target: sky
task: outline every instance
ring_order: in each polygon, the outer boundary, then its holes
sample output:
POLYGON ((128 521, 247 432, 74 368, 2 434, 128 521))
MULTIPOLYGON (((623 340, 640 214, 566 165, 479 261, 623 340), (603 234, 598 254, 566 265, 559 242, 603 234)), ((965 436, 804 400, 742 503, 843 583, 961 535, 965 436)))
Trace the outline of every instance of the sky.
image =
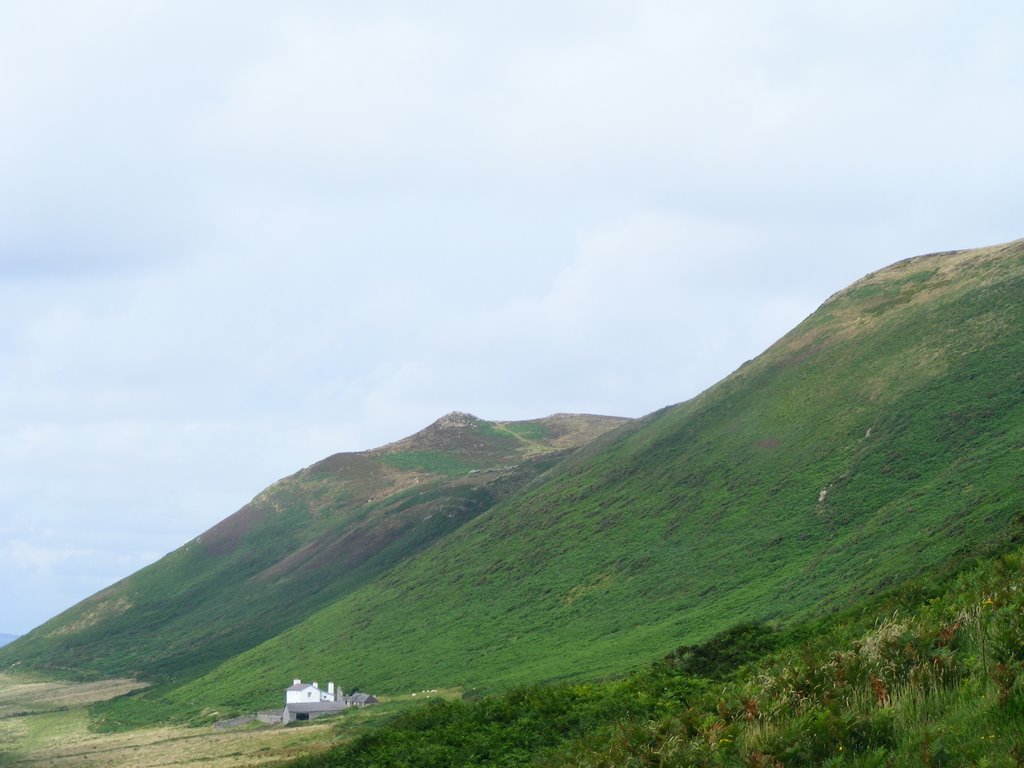
POLYGON ((832 294, 865 274, 909 256, 1024 238, 1024 45, 1024 6, 1014 0, 973 3, 933 0, 624 2, 255 2, 251 0, 0 0, 0 582, 0 632, 22 633, 183 544, 240 507, 273 481, 335 452, 363 450, 409 435, 454 409, 501 421, 573 411, 636 416, 692 397, 770 345, 832 294))

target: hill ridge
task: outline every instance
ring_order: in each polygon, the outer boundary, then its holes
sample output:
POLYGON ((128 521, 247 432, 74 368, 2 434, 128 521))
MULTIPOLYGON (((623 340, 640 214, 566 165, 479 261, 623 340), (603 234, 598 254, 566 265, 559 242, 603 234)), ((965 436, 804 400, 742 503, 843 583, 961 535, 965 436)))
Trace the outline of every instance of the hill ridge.
MULTIPOLYGON (((1024 443, 1024 240, 1009 244, 901 261, 838 292, 771 347, 695 398, 603 432, 578 448, 558 447, 555 426, 586 428, 575 421, 486 422, 468 414, 447 415, 465 428, 434 428, 408 449, 335 455, 278 484, 253 511, 251 529, 240 533, 244 545, 210 558, 209 542, 173 557, 105 596, 133 603, 122 620, 135 645, 111 643, 112 619, 95 624, 96 637, 72 633, 48 647, 38 632, 0 653, 0 663, 27 653, 110 669, 134 669, 137 662, 166 675, 159 691, 102 710, 109 723, 142 718, 197 718, 195 702, 226 711, 271 705, 276 694, 266 681, 330 673, 339 684, 387 693, 453 685, 496 689, 545 679, 583 680, 625 672, 682 644, 699 642, 741 621, 789 622, 821 616, 925 571, 1016 539, 1024 528, 1024 471, 1019 452, 1024 443), (190 628, 229 599, 231 642, 190 628), (140 620, 151 618, 169 649, 139 648, 140 620), (208 592, 219 578, 232 585, 211 604, 208 592), (380 489, 397 476, 405 483, 398 491, 380 489), (198 659, 193 648, 200 642, 212 651, 198 659), (221 568, 197 578, 208 562, 221 568)), ((81 609, 48 628, 55 629, 82 619, 81 609)))
POLYGON ((591 678, 625 671, 681 643, 693 643, 741 621, 811 618, 948 561, 981 552, 1020 533, 1024 478, 1018 450, 1024 443, 1024 392, 1017 362, 1024 357, 1024 246, 1024 242, 894 265, 841 292, 758 357, 697 397, 607 434, 453 534, 307 621, 181 690, 181 700, 211 692, 226 679, 241 687, 254 669, 269 675, 281 653, 307 635, 331 638, 320 647, 308 647, 301 658, 311 667, 333 665, 340 676, 392 692, 456 683, 500 688, 538 680, 591 678), (347 648, 344 659, 332 653, 330 646, 347 648))
POLYGON ((269 485, 248 503, 157 562, 69 608, 16 642, 2 657, 45 668, 56 666, 90 674, 129 674, 144 679, 188 679, 304 619, 308 615, 448 534, 529 482, 580 445, 628 420, 617 417, 572 416, 555 431, 535 430, 529 442, 474 416, 457 412, 444 416, 408 439, 390 444, 391 448, 333 454, 269 485), (470 430, 454 430, 454 423, 464 423, 470 430), (447 437, 426 445, 423 438, 447 437))

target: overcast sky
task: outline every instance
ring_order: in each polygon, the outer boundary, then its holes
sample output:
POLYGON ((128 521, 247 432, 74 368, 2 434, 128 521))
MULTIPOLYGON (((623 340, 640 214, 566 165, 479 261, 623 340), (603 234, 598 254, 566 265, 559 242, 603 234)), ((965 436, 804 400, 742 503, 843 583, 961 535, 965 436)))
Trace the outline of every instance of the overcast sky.
POLYGON ((984 245, 1024 237, 1024 7, 1014 0, 984 2, 638 2, 218 2, 115 0, 0 0, 0 574, 0 631, 23 633, 79 600, 165 554, 237 509, 268 484, 333 452, 365 449, 408 435, 455 408, 489 419, 523 419, 566 411, 638 416, 696 394, 765 348, 848 282, 894 261, 926 252, 984 245))

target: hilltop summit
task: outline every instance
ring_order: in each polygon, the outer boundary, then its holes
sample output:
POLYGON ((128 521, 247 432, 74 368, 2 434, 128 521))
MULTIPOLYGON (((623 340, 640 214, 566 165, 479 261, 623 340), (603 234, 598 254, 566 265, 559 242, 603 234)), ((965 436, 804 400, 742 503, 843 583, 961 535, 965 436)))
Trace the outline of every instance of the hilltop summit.
POLYGON ((455 456, 465 457, 478 467, 495 463, 512 461, 525 450, 531 453, 578 447, 607 431, 630 421, 626 418, 584 414, 559 414, 539 419, 520 421, 487 421, 467 412, 452 411, 439 418, 428 426, 408 437, 368 451, 367 455, 440 451, 455 456))
POLYGON ((597 436, 630 420, 616 417, 581 415, 521 422, 491 422, 454 410, 407 438, 367 451, 335 454, 272 484, 245 506, 160 561, 85 600, 39 627, 18 645, 20 658, 42 668, 53 664, 92 672, 131 673, 147 679, 187 679, 289 628, 475 518, 597 436))

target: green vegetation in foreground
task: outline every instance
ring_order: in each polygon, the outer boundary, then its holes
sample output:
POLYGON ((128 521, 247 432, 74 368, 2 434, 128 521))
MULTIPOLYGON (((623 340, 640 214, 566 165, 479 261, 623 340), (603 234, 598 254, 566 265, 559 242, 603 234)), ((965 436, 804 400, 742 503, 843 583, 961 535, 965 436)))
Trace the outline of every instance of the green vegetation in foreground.
POLYGON ((264 695, 267 680, 329 669, 337 680, 385 693, 451 685, 493 691, 539 681, 582 681, 626 673, 677 643, 697 644, 739 622, 787 622, 826 615, 950 561, 962 560, 1013 541, 1024 502, 1024 241, 1006 246, 909 260, 870 276, 830 300, 766 353, 699 397, 603 436, 446 537, 278 636, 164 696, 168 712, 194 710, 200 701, 242 707, 264 695))
POLYGON ((297 760, 293 768, 342 767, 571 766, 591 768, 701 766, 1021 766, 1024 757, 1024 550, 986 560, 955 576, 937 580, 921 579, 836 617, 779 631, 758 623, 738 626, 700 645, 681 648, 662 661, 621 681, 596 684, 533 686, 471 702, 442 702, 398 716, 384 727, 326 753, 297 760))

